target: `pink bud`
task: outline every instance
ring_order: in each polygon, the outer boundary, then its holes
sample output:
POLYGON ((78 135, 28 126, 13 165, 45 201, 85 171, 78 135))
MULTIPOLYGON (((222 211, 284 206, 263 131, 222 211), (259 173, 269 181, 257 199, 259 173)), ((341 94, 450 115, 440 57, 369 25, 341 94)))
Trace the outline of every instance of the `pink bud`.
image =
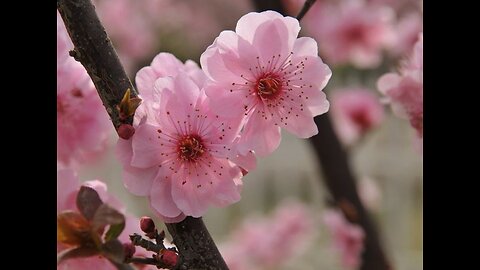
POLYGON ((131 243, 123 243, 124 251, 126 260, 132 258, 136 250, 136 247, 131 243))
POLYGON ((126 124, 121 124, 117 131, 118 134, 120 138, 127 140, 131 138, 134 134, 135 133, 135 129, 132 125, 126 124))
POLYGON ((161 251, 161 253, 160 260, 163 262, 166 267, 171 268, 175 267, 177 263, 178 259, 178 255, 175 251, 165 249, 161 251))
POLYGON ((141 218, 140 223, 141 230, 147 234, 152 233, 155 231, 155 226, 154 221, 149 217, 145 216, 141 218))

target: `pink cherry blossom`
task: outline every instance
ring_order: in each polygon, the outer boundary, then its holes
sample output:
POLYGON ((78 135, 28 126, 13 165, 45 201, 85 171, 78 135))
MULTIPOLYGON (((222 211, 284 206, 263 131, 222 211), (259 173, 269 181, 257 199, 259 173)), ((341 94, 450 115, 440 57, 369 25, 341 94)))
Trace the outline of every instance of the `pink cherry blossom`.
POLYGON ((135 135, 128 141, 119 139, 117 154, 124 168, 124 184, 129 191, 136 195, 149 197, 151 207, 167 222, 179 222, 187 216, 201 217, 210 205, 224 206, 237 202, 240 198, 242 169, 229 160, 229 150, 238 133, 240 121, 224 119, 210 111, 207 98, 203 90, 183 71, 176 76, 156 79, 151 97, 146 97, 148 106, 143 117, 137 120, 135 135))
POLYGON ((404 55, 411 52, 418 38, 419 33, 422 32, 423 23, 421 15, 417 12, 411 12, 406 14, 396 23, 395 28, 395 42, 392 42, 391 51, 393 55, 398 56, 404 55))
POLYGON ((378 97, 374 95, 372 91, 362 88, 347 88, 345 89, 338 89, 333 91, 331 99, 332 106, 331 108, 333 124, 336 131, 341 140, 347 145, 352 144, 358 140, 362 136, 373 128, 377 126, 383 121, 384 115, 384 108, 380 103, 378 97))
POLYGON ((312 117, 328 112, 329 104, 322 90, 331 76, 331 71, 317 55, 317 44, 313 39, 306 37, 297 38, 300 28, 298 20, 291 17, 284 17, 273 10, 259 13, 251 12, 240 18, 235 31, 223 31, 200 57, 201 66, 209 80, 205 89, 214 110, 220 115, 238 117, 245 114, 245 124, 237 146, 243 156, 252 150, 257 154, 263 156, 273 152, 279 145, 281 139, 280 126, 301 138, 307 138, 319 133, 312 117))
POLYGON ((348 222, 340 211, 336 210, 326 210, 324 214, 324 221, 333 238, 333 242, 332 246, 336 251, 340 253, 342 263, 345 267, 355 269, 361 264, 361 257, 364 247, 365 234, 362 228, 355 224, 348 222))
POLYGON ((250 218, 245 221, 233 232, 230 240, 221 247, 222 252, 230 269, 235 270, 270 269, 274 269, 300 253, 305 248, 308 246, 308 240, 312 237, 314 229, 313 220, 309 211, 304 205, 296 202, 288 202, 278 207, 274 213, 268 217, 258 218, 250 218))
POLYGON ((380 64, 382 57, 382 49, 386 48, 393 40, 392 25, 394 14, 392 9, 386 6, 372 5, 362 0, 346 0, 339 3, 319 3, 314 6, 305 19, 305 24, 310 34, 314 35, 320 45, 320 54, 326 58, 327 62, 337 65, 349 63, 353 64, 356 68, 375 68, 380 64))
MULTIPOLYGON (((57 172, 57 214, 63 211, 69 210, 78 211, 76 204, 76 197, 81 185, 87 186, 93 188, 99 195, 102 201, 108 204, 124 214, 126 213, 126 209, 117 198, 108 193, 107 186, 106 184, 98 180, 87 181, 81 184, 79 180, 76 172, 71 169, 59 169, 57 172)), ((57 268, 59 270, 72 270, 95 269, 115 270, 117 268, 111 264, 108 260, 100 256, 92 256, 92 257, 69 259, 62 262, 57 268)), ((128 235, 139 231, 139 219, 130 215, 126 214, 125 230, 119 235, 119 240, 124 243, 130 242, 128 235)), ((57 252, 60 252, 68 247, 57 241, 57 252)), ((142 256, 147 257, 150 255, 140 249, 135 256, 142 256)), ((145 268, 139 268, 142 269, 157 269, 150 267, 145 268)))
POLYGON ((393 112, 400 118, 408 119, 411 125, 416 131, 419 138, 423 138, 423 33, 419 33, 419 38, 413 49, 413 53, 399 73, 389 73, 384 75, 378 80, 377 84, 378 90, 387 97, 387 101, 391 104, 393 112))
POLYGON ((112 127, 101 101, 91 80, 83 66, 67 54, 73 47, 62 20, 57 11, 57 159, 64 164, 69 165, 73 163, 82 163, 101 153, 105 148, 106 139, 112 130, 112 127))

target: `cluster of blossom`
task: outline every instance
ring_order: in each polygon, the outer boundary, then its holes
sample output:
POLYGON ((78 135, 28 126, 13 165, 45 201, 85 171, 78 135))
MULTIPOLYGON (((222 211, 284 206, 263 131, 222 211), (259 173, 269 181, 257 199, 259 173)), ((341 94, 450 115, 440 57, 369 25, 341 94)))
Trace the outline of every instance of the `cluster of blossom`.
POLYGON ((99 17, 114 45, 121 61, 128 75, 134 75, 139 65, 143 63, 153 55, 158 48, 175 46, 175 49, 195 51, 199 50, 210 43, 212 38, 222 29, 222 25, 228 24, 225 20, 248 11, 251 0, 234 1, 225 6, 221 0, 212 0, 206 5, 201 1, 149 0, 93 0, 99 17), (179 39, 186 42, 180 42, 173 44, 168 43, 175 39, 179 39), (224 16, 214 16, 222 13, 224 16))
MULTIPOLYGON (((325 57, 326 61, 332 65, 351 64, 356 68, 375 68, 380 65, 384 51, 388 52, 394 59, 410 51, 414 44, 418 33, 422 31, 422 25, 421 12, 418 6, 403 0, 380 0, 376 1, 360 0, 343 0, 339 1, 317 0, 304 18, 304 23, 308 33, 320 41, 320 54, 325 57)), ((290 12, 298 12, 305 1, 295 0, 284 0, 290 12)))
POLYGON ((73 45, 69 37, 59 13, 57 11, 57 158, 58 162, 65 166, 75 166, 90 160, 105 150, 107 137, 113 129, 105 110, 93 84, 84 67, 69 55, 69 51, 73 49, 73 45))
POLYGON ((384 75, 379 79, 377 84, 379 91, 385 95, 387 100, 391 105, 394 114, 401 118, 408 119, 411 125, 416 131, 417 137, 421 142, 423 139, 423 33, 420 33, 414 47, 413 51, 398 73, 389 73, 384 75))
POLYGON ((170 54, 161 53, 153 60, 151 65, 140 70, 136 77, 137 88, 143 101, 136 111, 133 125, 136 133, 128 140, 118 139, 117 155, 123 166, 124 184, 129 191, 136 195, 148 197, 152 208, 165 222, 179 222, 187 216, 201 217, 210 205, 225 206, 239 201, 243 174, 255 168, 256 156, 264 156, 273 152, 280 144, 282 128, 301 138, 307 138, 319 133, 312 117, 328 112, 329 104, 322 90, 331 76, 331 71, 318 56, 317 44, 313 39, 306 37, 297 38, 300 28, 298 20, 291 17, 285 17, 273 10, 259 13, 249 13, 240 18, 235 31, 223 31, 200 57, 202 69, 190 60, 184 64, 170 54))
MULTIPOLYGON (((107 192, 107 185, 99 180, 95 180, 87 181, 81 184, 75 171, 71 169, 59 169, 57 172, 57 215, 67 211, 79 212, 76 203, 76 198, 81 186, 89 187, 95 190, 98 194, 103 202, 108 204, 125 215, 125 228, 118 238, 123 243, 130 243, 129 235, 138 230, 139 219, 131 215, 126 214, 126 209, 119 200, 107 192)), ((63 261, 57 266, 57 270, 105 269, 106 270, 114 270, 118 268, 108 261, 104 256, 95 256, 71 258, 63 261)), ((72 245, 57 240, 57 254, 72 247, 72 245)), ((156 267, 145 265, 136 265, 137 269, 150 270, 157 269, 156 267)), ((138 256, 148 257, 149 255, 143 250, 134 254, 138 256)))
POLYGON ((357 269, 361 262, 361 255, 364 249, 364 244, 365 234, 363 229, 358 225, 349 222, 345 217, 341 211, 330 209, 323 212, 323 220, 331 235, 332 239, 332 247, 334 251, 340 254, 342 265, 349 269, 357 269))
POLYGON ((233 231, 227 242, 223 243, 220 247, 221 252, 230 270, 278 269, 281 266, 286 264, 297 256, 301 254, 303 250, 309 246, 311 240, 315 234, 315 229, 313 216, 310 210, 303 204, 296 202, 288 202, 278 206, 274 213, 267 217, 257 218, 252 217, 244 221, 237 227, 233 231))

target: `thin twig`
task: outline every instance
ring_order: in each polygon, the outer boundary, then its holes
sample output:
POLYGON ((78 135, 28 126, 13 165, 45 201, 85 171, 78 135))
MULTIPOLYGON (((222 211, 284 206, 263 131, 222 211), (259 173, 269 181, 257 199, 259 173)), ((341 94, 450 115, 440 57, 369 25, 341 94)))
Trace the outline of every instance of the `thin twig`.
POLYGON ((297 16, 296 17, 299 21, 303 18, 308 11, 315 2, 317 0, 306 0, 301 10, 297 16))

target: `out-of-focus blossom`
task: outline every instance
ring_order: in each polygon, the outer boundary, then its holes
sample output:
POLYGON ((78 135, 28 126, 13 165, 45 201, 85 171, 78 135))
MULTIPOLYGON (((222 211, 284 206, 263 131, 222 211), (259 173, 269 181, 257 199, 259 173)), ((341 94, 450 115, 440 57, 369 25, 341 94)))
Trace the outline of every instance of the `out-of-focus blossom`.
POLYGON ((275 269, 301 253, 303 249, 308 246, 308 240, 312 238, 314 231, 313 219, 307 208, 303 204, 290 202, 279 207, 270 217, 258 218, 252 218, 245 221, 233 232, 230 240, 220 248, 230 269, 235 270, 275 269))
POLYGON ((330 64, 337 65, 350 63, 359 68, 375 68, 380 64, 382 57, 382 51, 390 45, 394 38, 392 30, 392 25, 394 17, 394 13, 392 9, 387 6, 371 5, 362 0, 346 0, 339 3, 321 2, 315 4, 305 17, 304 22, 306 28, 308 32, 315 37, 318 42, 321 55, 325 57, 326 62, 330 64))
POLYGON ((112 130, 111 123, 93 84, 84 67, 78 62, 69 56, 69 50, 73 49, 73 45, 67 33, 61 18, 57 11, 57 160, 66 165, 70 165, 73 163, 83 163, 94 157, 105 150, 107 136, 112 130))
POLYGON ((281 139, 280 126, 301 138, 307 138, 319 133, 312 117, 328 112, 329 104, 322 90, 331 76, 331 71, 318 56, 316 43, 313 39, 306 37, 297 38, 300 28, 298 21, 291 17, 285 17, 275 11, 253 12, 245 15, 237 22, 236 31, 223 31, 200 57, 201 65, 209 80, 205 88, 213 109, 220 115, 237 117, 245 115, 245 124, 237 146, 242 155, 252 150, 258 155, 263 156, 273 152, 279 145, 281 139))
POLYGON ((240 199, 242 169, 229 160, 231 145, 238 135, 241 119, 225 119, 212 112, 204 92, 199 86, 203 84, 202 74, 198 67, 189 62, 184 65, 171 54, 159 54, 150 67, 143 68, 137 75, 137 83, 144 102, 138 109, 134 122, 136 131, 133 137, 128 141, 120 139, 118 143, 117 154, 124 168, 124 183, 128 190, 136 195, 149 197, 151 206, 165 222, 177 222, 183 220, 186 215, 197 217, 202 216, 210 205, 223 206, 236 202, 240 199), (164 59, 161 66, 156 64, 160 58, 164 59), (174 77, 163 77, 171 74, 174 77))
POLYGON ((415 45, 411 56, 400 71, 399 73, 389 73, 384 75, 378 80, 377 84, 378 90, 387 97, 387 101, 390 102, 393 111, 399 118, 409 119, 411 125, 416 131, 419 138, 423 138, 423 33, 420 33, 418 41, 415 45))
POLYGON ((405 55, 411 52, 418 38, 419 33, 422 32, 423 24, 421 15, 417 12, 411 12, 401 17, 398 22, 395 26, 395 41, 391 43, 391 47, 390 50, 394 56, 400 56, 405 55))
MULTIPOLYGON (((99 180, 95 180, 87 181, 81 184, 75 171, 68 169, 61 169, 57 171, 57 214, 67 210, 78 212, 76 201, 77 194, 81 186, 87 186, 95 190, 98 194, 103 202, 111 206, 125 215, 126 209, 119 200, 107 192, 107 185, 99 180)), ((96 256, 86 257, 63 260, 57 267, 58 270, 73 270, 96 269, 114 270, 118 269, 102 256, 98 255, 96 256)), ((130 243, 129 234, 139 231, 139 219, 130 215, 126 215, 125 228, 118 238, 122 243, 130 243)), ((69 247, 57 241, 57 253, 69 247)), ((146 257, 149 256, 143 250, 134 255, 146 257)), ((137 269, 157 269, 149 266, 143 266, 137 269)))
POLYGON ((364 243, 365 235, 363 229, 358 225, 348 222, 340 211, 336 210, 326 210, 324 214, 324 222, 332 236, 332 245, 333 249, 340 253, 342 263, 345 267, 355 269, 361 264, 361 254, 364 248, 364 243))
POLYGON ((331 108, 333 124, 336 131, 342 142, 348 145, 352 144, 369 131, 380 124, 384 118, 384 108, 380 103, 377 96, 370 90, 361 88, 349 88, 345 89, 334 90, 331 96, 331 108))

